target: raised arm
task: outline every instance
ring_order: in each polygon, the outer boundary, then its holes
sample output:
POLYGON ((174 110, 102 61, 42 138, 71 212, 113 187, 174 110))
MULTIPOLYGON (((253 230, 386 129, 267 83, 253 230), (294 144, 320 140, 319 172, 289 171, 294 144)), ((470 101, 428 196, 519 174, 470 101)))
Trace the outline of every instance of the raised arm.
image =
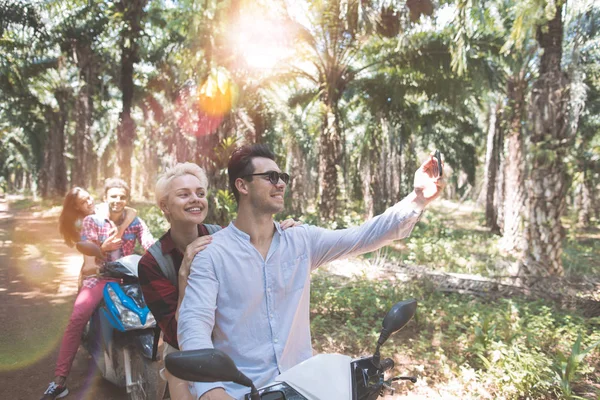
POLYGON ((396 240, 402 239, 410 235, 424 208, 432 201, 439 196, 444 186, 443 178, 437 176, 437 165, 432 154, 415 173, 414 186, 414 191, 400 202, 389 208, 382 214, 366 222, 358 227, 342 230, 333 231, 315 227, 307 227, 310 231, 309 238, 311 245, 311 263, 313 269, 333 260, 376 250, 396 240))
POLYGON ((331 230, 307 225, 311 251, 311 268, 314 269, 333 260, 344 258, 372 251, 389 244, 395 240, 402 239, 410 235, 422 212, 417 208, 411 208, 409 200, 405 199, 387 210, 383 214, 371 219, 360 226, 341 230, 331 230))
POLYGON ((117 230, 116 237, 120 239, 125 231, 129 225, 133 222, 137 215, 137 210, 133 208, 125 206, 125 218, 123 222, 119 225, 117 226, 117 230))

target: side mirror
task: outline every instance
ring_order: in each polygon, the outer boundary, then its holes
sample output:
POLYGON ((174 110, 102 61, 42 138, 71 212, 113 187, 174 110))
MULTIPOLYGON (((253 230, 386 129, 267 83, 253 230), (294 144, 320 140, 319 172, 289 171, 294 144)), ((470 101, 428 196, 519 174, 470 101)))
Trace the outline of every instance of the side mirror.
POLYGON ((381 368, 380 359, 380 347, 386 342, 390 335, 402 329, 413 317, 416 311, 417 305, 417 301, 413 299, 408 300, 396 303, 388 312, 382 323, 383 327, 378 340, 376 349, 372 358, 372 364, 377 368, 381 368))
POLYGON ((94 243, 85 241, 81 241, 76 243, 76 249, 81 253, 88 256, 96 257, 104 261, 106 258, 100 247, 94 243))
POLYGON ((165 365, 168 371, 175 376, 186 381, 199 382, 209 382, 230 381, 247 387, 254 388, 252 381, 241 372, 237 368, 232 359, 222 351, 214 349, 200 349, 202 350, 183 351, 175 352, 170 354, 165 357, 165 365))
POLYGON ((417 301, 413 299, 408 300, 396 303, 390 310, 385 317, 382 323, 383 328, 378 344, 381 345, 388 339, 390 335, 402 329, 413 317, 416 311, 417 305, 417 301), (385 331, 385 336, 382 341, 382 335, 383 337, 385 331))

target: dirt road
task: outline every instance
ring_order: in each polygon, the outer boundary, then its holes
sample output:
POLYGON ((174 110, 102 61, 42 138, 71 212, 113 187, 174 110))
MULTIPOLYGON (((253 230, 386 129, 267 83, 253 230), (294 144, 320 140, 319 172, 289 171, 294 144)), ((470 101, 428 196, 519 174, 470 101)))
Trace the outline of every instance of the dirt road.
MULTIPOLYGON (((5 198, 0 200, 0 398, 14 400, 36 400, 41 397, 53 375, 58 349, 76 294, 78 275, 82 259, 78 253, 64 244, 58 232, 58 208, 43 213, 32 210, 9 211, 5 198)), ((70 393, 66 399, 90 399, 117 400, 126 399, 125 390, 112 385, 97 375, 93 362, 85 350, 80 347, 67 383, 70 393)))

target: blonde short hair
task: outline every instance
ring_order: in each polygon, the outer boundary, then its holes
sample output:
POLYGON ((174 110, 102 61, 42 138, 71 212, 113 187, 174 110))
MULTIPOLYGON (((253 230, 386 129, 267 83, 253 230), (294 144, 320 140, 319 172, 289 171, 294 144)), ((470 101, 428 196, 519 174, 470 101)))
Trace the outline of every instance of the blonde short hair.
POLYGON ((204 170, 196 164, 188 162, 184 163, 178 163, 173 167, 166 170, 159 178, 155 187, 155 199, 156 203, 160 208, 160 203, 168 195, 167 190, 169 185, 172 180, 180 176, 188 175, 192 175, 199 179, 201 185, 208 189, 208 180, 204 170))

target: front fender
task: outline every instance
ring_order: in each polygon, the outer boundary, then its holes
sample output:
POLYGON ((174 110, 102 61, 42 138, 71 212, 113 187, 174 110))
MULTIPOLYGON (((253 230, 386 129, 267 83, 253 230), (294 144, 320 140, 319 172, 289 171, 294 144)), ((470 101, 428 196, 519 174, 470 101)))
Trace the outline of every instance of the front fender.
MULTIPOLYGON (((142 331, 136 331, 134 336, 132 340, 136 349, 146 358, 152 360, 153 347, 154 341, 154 329, 146 329, 142 331)), ((133 333, 135 331, 130 331, 129 334, 133 333)))

